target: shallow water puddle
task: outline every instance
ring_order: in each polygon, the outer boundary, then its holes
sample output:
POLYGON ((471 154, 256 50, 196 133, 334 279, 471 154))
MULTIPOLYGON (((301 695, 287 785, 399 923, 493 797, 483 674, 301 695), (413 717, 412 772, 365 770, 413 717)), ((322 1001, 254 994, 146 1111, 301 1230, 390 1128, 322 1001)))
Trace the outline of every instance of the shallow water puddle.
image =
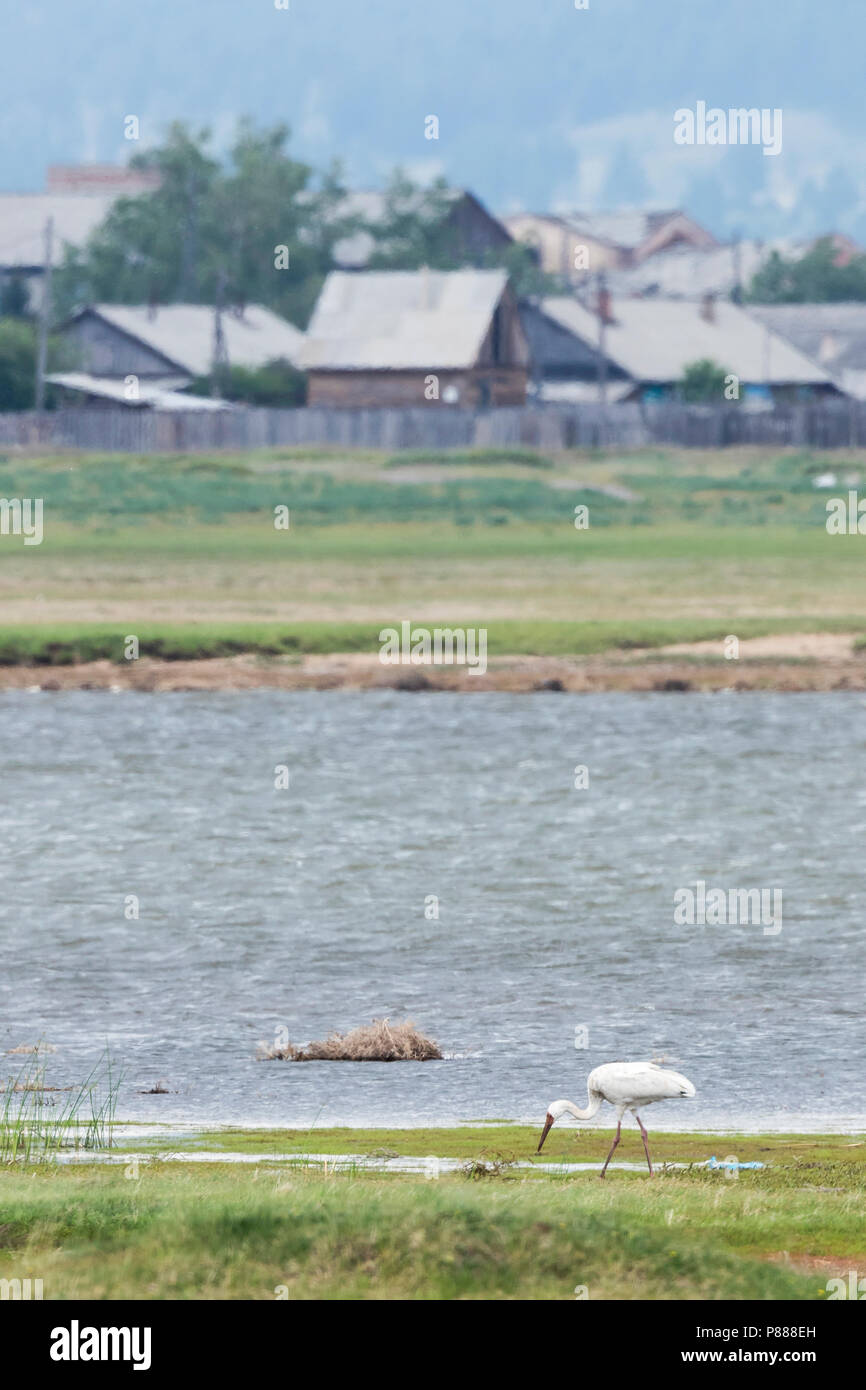
MULTIPOLYGON (((114 1153, 102 1152, 70 1152, 57 1155, 56 1161, 63 1163, 89 1163, 150 1165, 168 1162, 244 1164, 279 1163, 289 1166, 320 1166, 324 1172, 351 1171, 410 1173, 434 1178, 441 1174, 460 1171, 467 1167, 468 1160, 433 1156, 384 1158, 359 1155, 261 1153, 257 1154, 219 1151, 170 1152, 165 1155, 156 1155, 151 1151, 114 1153)), ((600 1171, 602 1163, 568 1163, 516 1161, 502 1166, 505 1172, 517 1169, 534 1171, 553 1176, 588 1171, 600 1171)), ((646 1163, 610 1163, 608 1171, 646 1171, 646 1163)), ((667 1163, 658 1167, 684 1169, 690 1166, 703 1167, 707 1164, 667 1163)))

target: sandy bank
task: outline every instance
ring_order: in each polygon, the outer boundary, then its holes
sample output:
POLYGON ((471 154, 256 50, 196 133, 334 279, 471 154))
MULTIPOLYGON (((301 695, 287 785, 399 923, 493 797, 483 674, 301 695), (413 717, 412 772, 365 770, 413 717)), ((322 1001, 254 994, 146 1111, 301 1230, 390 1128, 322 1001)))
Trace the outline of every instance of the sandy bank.
POLYGON ((299 658, 267 658, 248 656, 167 662, 144 658, 127 664, 102 661, 55 667, 0 667, 0 690, 56 691, 73 689, 163 691, 236 691, 267 688, 291 690, 374 689, 529 692, 654 691, 741 691, 756 690, 801 691, 866 690, 866 652, 854 653, 850 638, 796 633, 789 638, 759 639, 741 643, 739 659, 725 660, 716 644, 578 658, 519 656, 491 659, 485 674, 474 674, 464 667, 432 666, 383 666, 375 653, 334 654, 299 658))

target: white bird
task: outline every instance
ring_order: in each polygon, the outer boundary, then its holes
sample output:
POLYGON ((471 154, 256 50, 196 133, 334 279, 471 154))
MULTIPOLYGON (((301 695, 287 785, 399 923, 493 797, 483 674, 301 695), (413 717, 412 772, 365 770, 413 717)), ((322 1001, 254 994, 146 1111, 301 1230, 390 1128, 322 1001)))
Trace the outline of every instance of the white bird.
POLYGON ((600 1174, 604 1178, 607 1167, 620 1139, 623 1115, 628 1110, 634 1114, 640 1128, 650 1174, 654 1176, 646 1131, 637 1109, 666 1099, 696 1096, 695 1087, 686 1077, 651 1062, 615 1062, 601 1065, 593 1070, 588 1077, 588 1105, 583 1111, 570 1101, 562 1099, 554 1101, 549 1105, 537 1152, 540 1152, 549 1131, 557 1119, 569 1113, 579 1120, 589 1120, 598 1112, 604 1100, 613 1105, 617 1113, 617 1127, 615 1137, 600 1174))

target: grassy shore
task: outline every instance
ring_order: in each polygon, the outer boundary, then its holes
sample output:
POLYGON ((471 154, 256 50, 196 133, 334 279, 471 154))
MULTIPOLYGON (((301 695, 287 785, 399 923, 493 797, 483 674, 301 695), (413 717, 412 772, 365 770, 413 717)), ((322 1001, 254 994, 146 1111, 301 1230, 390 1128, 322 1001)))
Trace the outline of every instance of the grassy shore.
MULTIPOLYGON (((537 1173, 508 1166, 534 1153, 538 1134, 521 1126, 472 1125, 450 1130, 226 1130, 150 1143, 148 1158, 113 1166, 8 1166, 0 1171, 0 1279, 42 1278, 45 1298, 237 1298, 241 1300, 382 1298, 570 1300, 575 1297, 680 1300, 687 1298, 826 1299, 828 1280, 862 1267, 866 1257, 866 1141, 847 1136, 652 1134, 658 1175, 612 1169, 603 1184, 593 1172, 553 1176, 548 1166, 564 1159, 600 1162, 610 1138, 606 1130, 553 1130, 537 1173), (301 1158, 311 1151, 339 1154, 450 1156, 467 1161, 463 1169, 437 1178, 324 1169, 301 1158), (664 1162, 698 1163, 712 1154, 767 1163, 734 1179, 702 1168, 665 1169, 664 1162), (240 1166, 176 1161, 181 1149, 261 1153, 261 1162, 240 1166)), ((640 1138, 629 1130, 620 1154, 638 1162, 640 1138)))
POLYGON ((282 450, 234 456, 0 458, 0 493, 44 500, 44 539, 28 547, 19 536, 0 537, 0 601, 3 615, 2 660, 41 660, 52 651, 117 654, 117 638, 133 631, 165 655, 251 651, 351 651, 403 617, 429 625, 485 624, 497 652, 586 654, 623 643, 649 645, 739 633, 801 630, 866 632, 866 609, 858 537, 830 537, 824 528, 826 493, 813 488, 815 475, 832 469, 842 487, 866 470, 864 458, 758 450, 541 455, 432 458, 282 450), (589 529, 575 530, 574 507, 588 506, 589 529), (289 530, 274 527, 276 506, 290 508, 289 530))
MULTIPOLYGON (((6 1168, 0 1175, 0 1278, 43 1278, 45 1298, 420 1299, 574 1299, 577 1293, 591 1299, 823 1299, 829 1278, 844 1278, 866 1259, 866 1143, 844 1136, 653 1135, 660 1171, 652 1181, 644 1173, 611 1170, 603 1184, 594 1173, 543 1176, 507 1165, 533 1152, 538 1136, 522 1127, 493 1125, 429 1131, 220 1131, 154 1149, 149 1161, 117 1166, 6 1168), (329 1171, 290 1158, 313 1148, 320 1153, 449 1155, 467 1159, 465 1170, 430 1180, 418 1176, 329 1171), (263 1153, 261 1162, 243 1166, 172 1161, 180 1145, 263 1153), (702 1168, 664 1169, 664 1161, 701 1161, 711 1153, 767 1163, 734 1179, 702 1168), (263 1156, 276 1151, 287 1156, 282 1163, 263 1156)), ((601 1159, 611 1136, 604 1130, 552 1131, 548 1161, 601 1159)), ((639 1159, 638 1135, 628 1132, 624 1158, 639 1159)))

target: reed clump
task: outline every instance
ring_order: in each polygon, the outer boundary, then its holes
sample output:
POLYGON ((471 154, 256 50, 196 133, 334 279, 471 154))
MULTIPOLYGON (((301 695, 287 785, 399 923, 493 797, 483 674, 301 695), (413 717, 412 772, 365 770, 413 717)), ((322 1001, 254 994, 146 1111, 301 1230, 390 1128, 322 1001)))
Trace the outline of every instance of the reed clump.
POLYGON ((333 1030, 323 1041, 314 1041, 301 1048, 290 1043, 280 1046, 273 1046, 263 1043, 259 1043, 258 1060, 279 1060, 377 1061, 382 1062, 405 1061, 422 1061, 442 1059, 443 1055, 436 1042, 420 1032, 412 1020, 391 1023, 387 1018, 373 1019, 369 1025, 364 1025, 343 1034, 333 1030))
POLYGON ((52 1161, 63 1151, 97 1150, 111 1148, 120 1078, 107 1051, 83 1082, 67 1086, 57 1086, 46 1081, 45 1068, 39 1059, 42 1052, 57 1050, 41 1043, 35 1046, 15 1048, 14 1052, 26 1052, 30 1058, 17 1075, 0 1081, 0 1165, 52 1161))

